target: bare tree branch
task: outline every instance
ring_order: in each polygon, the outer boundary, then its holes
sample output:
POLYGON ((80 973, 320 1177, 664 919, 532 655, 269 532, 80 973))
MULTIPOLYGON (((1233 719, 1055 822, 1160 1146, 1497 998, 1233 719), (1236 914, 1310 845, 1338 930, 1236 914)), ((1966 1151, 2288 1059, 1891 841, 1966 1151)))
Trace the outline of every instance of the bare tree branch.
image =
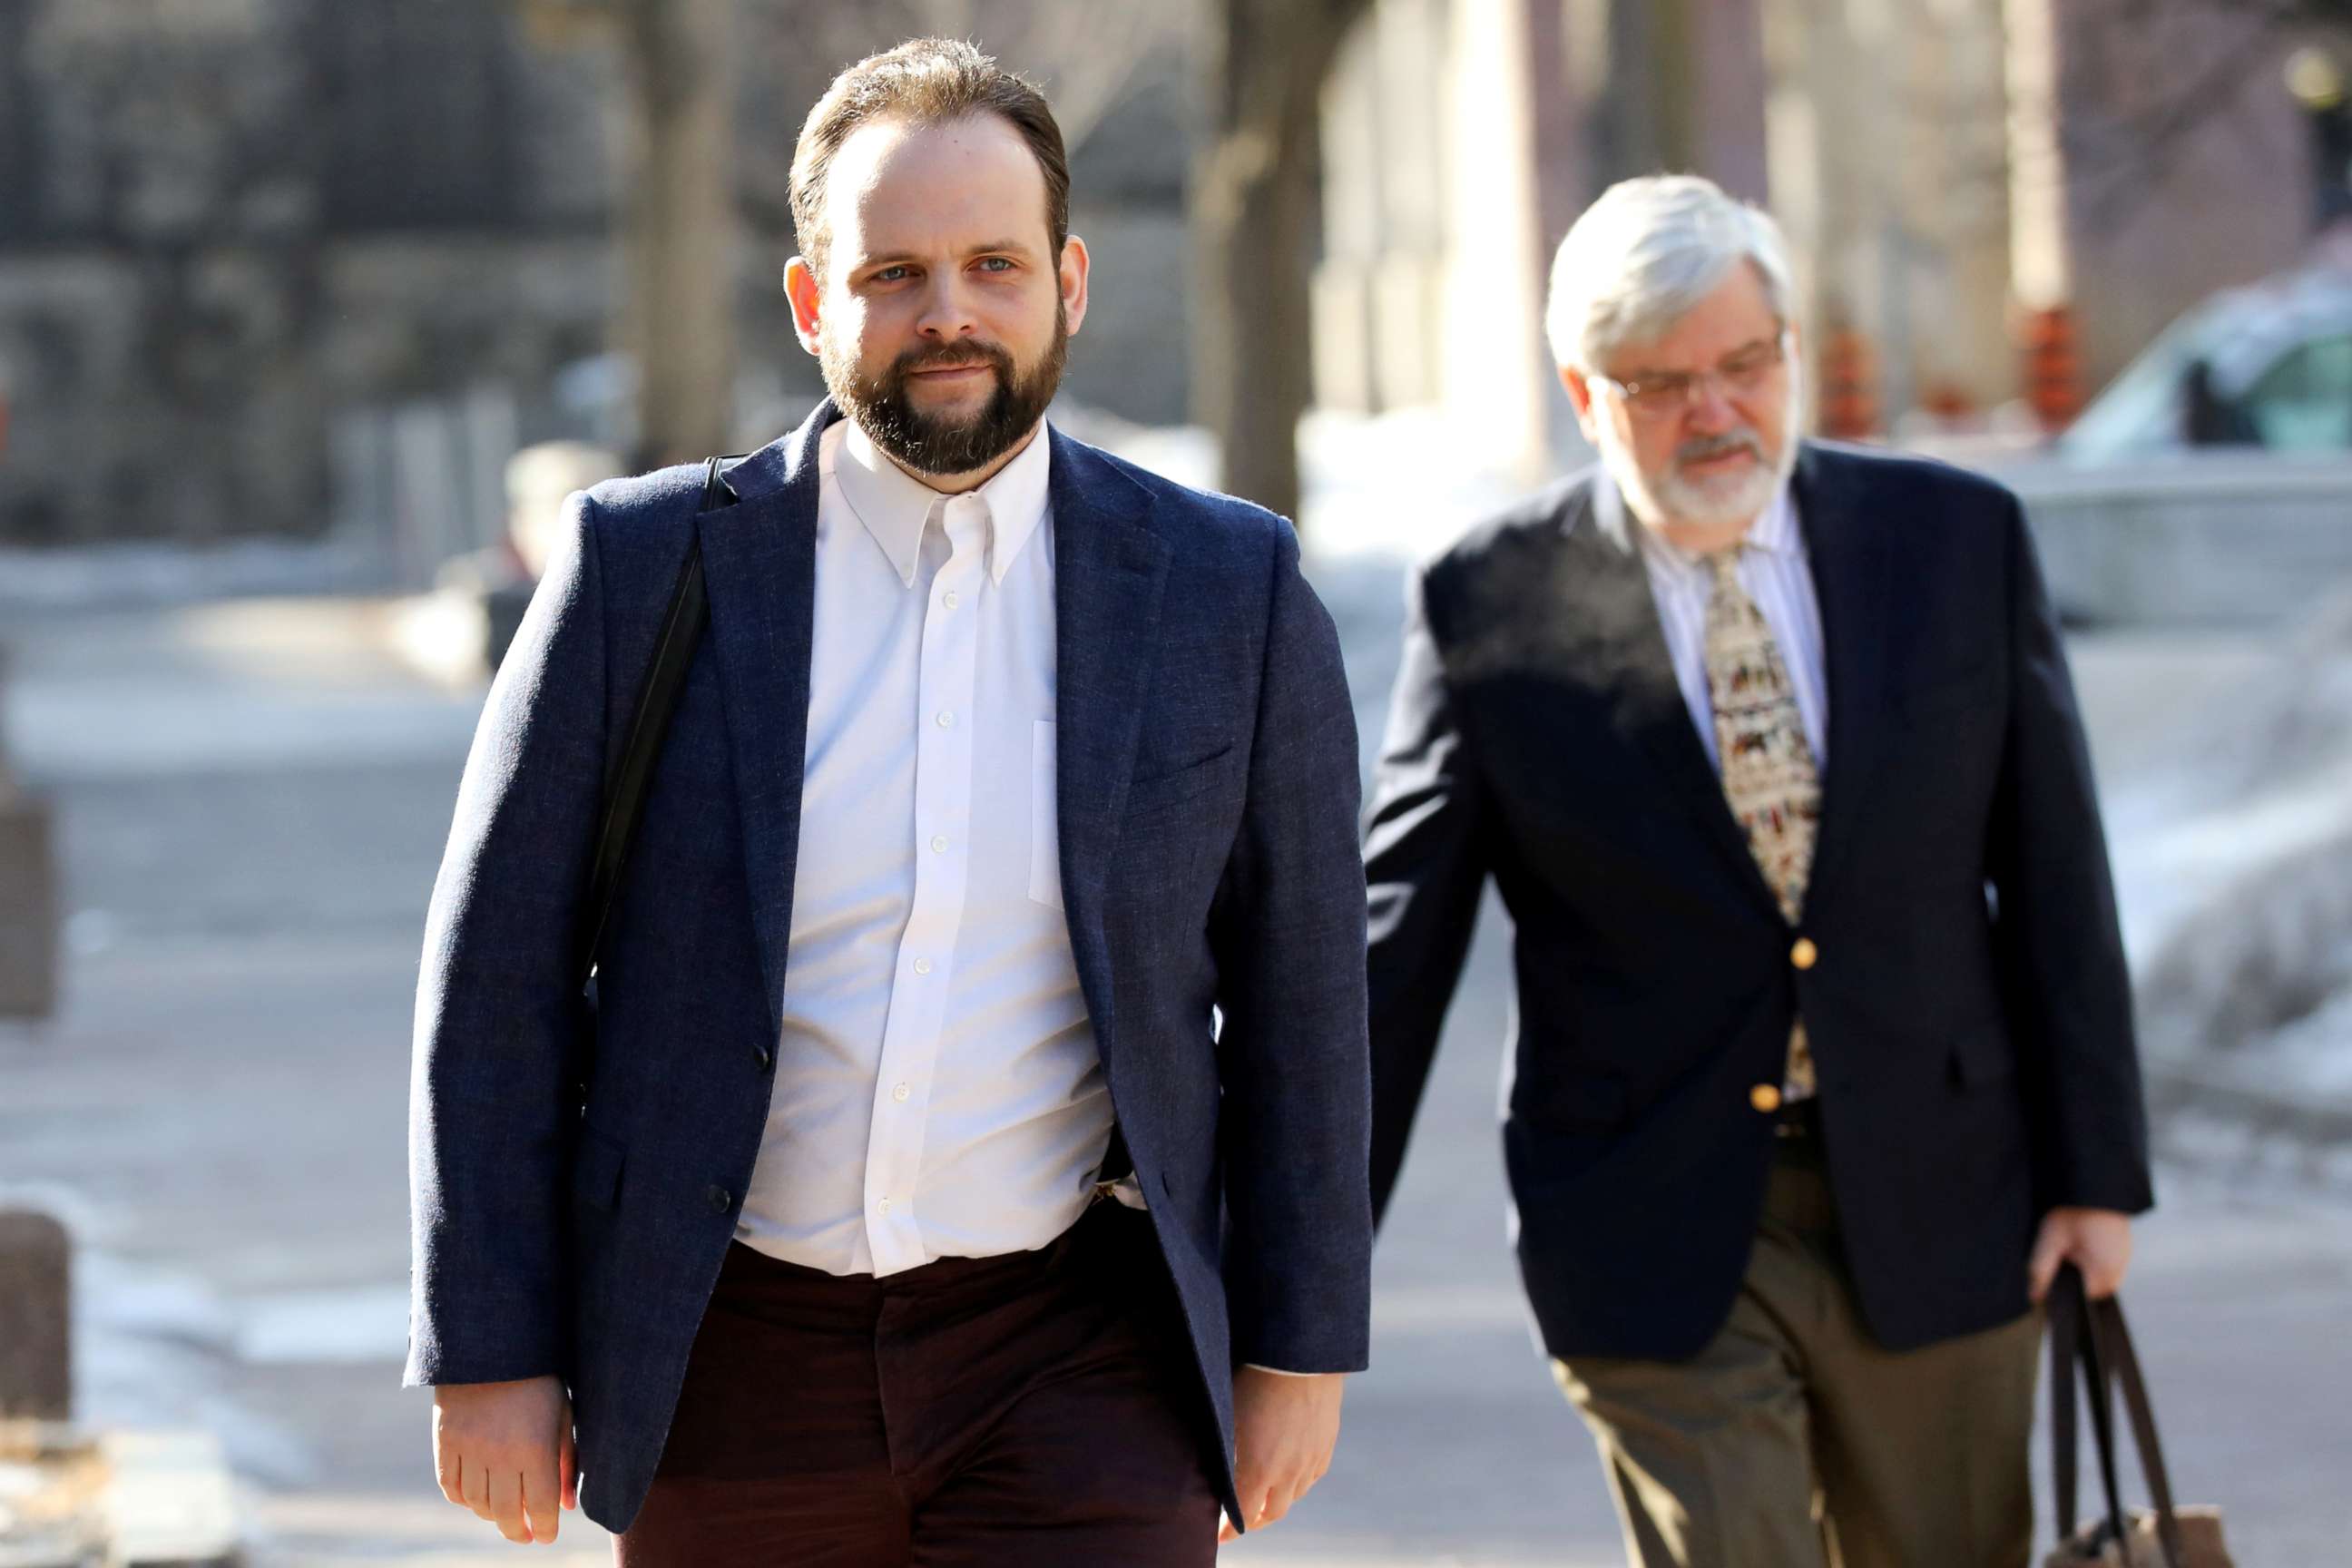
MULTIPOLYGON (((2211 61, 2191 81, 2152 111, 2127 122, 2122 146, 2105 156, 2082 157, 2077 174, 2092 189, 2086 210, 2093 226, 2105 227, 2119 224, 2164 178, 2184 142, 2213 121, 2217 106, 2227 103, 2250 69, 2276 47, 2276 35, 2267 27, 2257 27, 2211 61)), ((2070 154, 2088 152, 2076 142, 2068 147, 2070 154)))
POLYGON ((2103 122, 2069 117, 2063 150, 2077 180, 2090 191, 2085 217, 2097 227, 2120 224, 2160 189, 2189 142, 2236 102, 2247 79, 2287 38, 2352 31, 2352 0, 2106 0, 2097 26, 2074 12, 2069 30, 2099 40, 2095 55, 2069 61, 2063 96, 2076 102, 2130 104, 2156 84, 2154 99, 2103 122), (2219 50, 2184 79, 2179 61, 2190 50, 2219 45, 2219 50))

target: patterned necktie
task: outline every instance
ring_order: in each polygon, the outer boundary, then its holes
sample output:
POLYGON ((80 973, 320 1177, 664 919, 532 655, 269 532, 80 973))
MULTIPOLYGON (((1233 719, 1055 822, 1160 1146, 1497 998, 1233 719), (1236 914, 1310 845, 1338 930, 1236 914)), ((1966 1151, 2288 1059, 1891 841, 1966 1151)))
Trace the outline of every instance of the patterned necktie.
MULTIPOLYGON (((1737 579, 1738 548, 1706 557, 1715 583, 1706 616, 1704 657, 1717 743, 1722 788, 1759 868, 1792 925, 1801 915, 1818 833, 1821 790, 1815 757, 1769 622, 1737 579)), ((1792 1034, 1783 1087, 1787 1100, 1808 1098, 1816 1089, 1812 1059, 1801 1020, 1792 1034)))

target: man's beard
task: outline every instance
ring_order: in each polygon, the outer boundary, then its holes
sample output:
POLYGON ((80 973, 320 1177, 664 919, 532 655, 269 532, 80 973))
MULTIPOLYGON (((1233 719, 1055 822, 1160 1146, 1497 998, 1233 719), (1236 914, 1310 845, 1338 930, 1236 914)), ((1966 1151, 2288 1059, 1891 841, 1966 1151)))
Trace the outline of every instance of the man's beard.
MULTIPOLYGON (((1796 438, 1785 433, 1779 452, 1769 452, 1759 432, 1746 425, 1716 437, 1697 437, 1681 444, 1657 475, 1643 472, 1633 453, 1604 422, 1601 445, 1604 462, 1635 515, 1653 527, 1674 523, 1702 529, 1748 524, 1762 515, 1791 475, 1799 449, 1796 438), (1695 480, 1685 478, 1682 466, 1693 460, 1740 449, 1752 453, 1755 463, 1737 476, 1695 480)), ((1785 432, 1794 430, 1802 414, 1793 394, 1782 427, 1785 432)))
POLYGON ((820 362, 826 385, 835 400, 888 457, 915 473, 947 477, 983 468, 1017 445, 1038 422, 1054 398, 1066 362, 1068 334, 1066 308, 1058 302, 1052 343, 1024 374, 1003 345, 975 342, 935 345, 904 352, 878 376, 862 374, 851 352, 828 333, 823 337, 820 362), (982 409, 969 416, 925 414, 908 397, 910 379, 917 372, 975 364, 990 366, 995 389, 982 409))

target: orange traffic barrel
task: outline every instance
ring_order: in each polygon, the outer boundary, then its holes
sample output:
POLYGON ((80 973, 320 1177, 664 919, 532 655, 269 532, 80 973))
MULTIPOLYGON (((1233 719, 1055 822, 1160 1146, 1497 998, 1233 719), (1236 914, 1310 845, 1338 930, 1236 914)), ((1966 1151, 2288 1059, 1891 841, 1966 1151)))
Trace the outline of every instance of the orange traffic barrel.
POLYGON ((2070 306, 2062 305, 2023 312, 2019 330, 2026 401, 2042 425, 2049 431, 2063 429, 2081 412, 2084 402, 2075 318, 2070 306))

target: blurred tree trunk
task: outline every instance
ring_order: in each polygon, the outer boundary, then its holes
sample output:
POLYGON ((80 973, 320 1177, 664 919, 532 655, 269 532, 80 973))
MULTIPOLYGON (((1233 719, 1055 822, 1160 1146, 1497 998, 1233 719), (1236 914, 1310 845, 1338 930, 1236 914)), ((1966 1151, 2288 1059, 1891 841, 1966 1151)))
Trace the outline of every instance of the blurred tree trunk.
POLYGON ((627 90, 618 141, 622 252, 626 280, 618 338, 637 367, 639 433, 635 460, 646 466, 690 461, 727 449, 732 438, 735 369, 734 271, 736 217, 732 182, 732 0, 610 0, 614 39, 627 90))
POLYGON ((1191 205, 1197 271, 1193 370, 1198 418, 1219 438, 1224 489, 1295 519, 1300 500, 1296 431, 1311 398, 1310 278, 1318 205, 1320 92, 1342 41, 1370 0, 1208 0, 1203 50, 1208 76, 1209 135, 1194 168, 1191 205))
POLYGON ((1064 0, 874 0, 857 8, 789 0, 510 0, 541 47, 609 47, 625 88, 615 111, 617 243, 625 273, 614 338, 638 369, 639 441, 633 456, 642 465, 698 459, 734 440, 736 201, 732 174, 732 63, 738 53, 737 21, 756 31, 787 26, 813 56, 847 63, 894 33, 972 36, 988 41, 1007 66, 1042 70, 1073 151, 1118 103, 1139 65, 1179 29, 1182 6, 1132 7, 1064 0))

